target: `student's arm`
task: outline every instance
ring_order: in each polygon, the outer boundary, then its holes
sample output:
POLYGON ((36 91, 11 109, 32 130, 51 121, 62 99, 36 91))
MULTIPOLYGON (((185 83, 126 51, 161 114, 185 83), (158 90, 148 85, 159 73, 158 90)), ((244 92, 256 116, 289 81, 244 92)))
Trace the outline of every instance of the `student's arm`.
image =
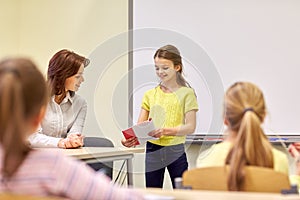
POLYGON ((145 110, 146 109, 141 108, 138 120, 137 122, 138 124, 148 120, 149 116, 149 111, 145 110))
POLYGON ((150 133, 149 135, 154 137, 158 138, 164 135, 165 136, 184 136, 190 134, 194 132, 196 127, 196 110, 190 110, 192 111, 188 111, 185 115, 185 124, 183 124, 183 125, 171 128, 164 128, 158 129, 150 133))

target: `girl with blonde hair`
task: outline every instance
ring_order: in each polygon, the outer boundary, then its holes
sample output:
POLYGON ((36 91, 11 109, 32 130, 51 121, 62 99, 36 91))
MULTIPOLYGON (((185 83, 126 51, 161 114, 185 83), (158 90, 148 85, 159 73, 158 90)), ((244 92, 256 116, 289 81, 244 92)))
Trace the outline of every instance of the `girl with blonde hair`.
POLYGON ((228 189, 232 191, 240 191, 244 180, 244 167, 248 165, 271 168, 278 171, 288 174, 288 161, 286 155, 272 147, 271 143, 268 140, 261 126, 266 115, 266 107, 264 97, 262 92, 255 84, 248 82, 235 82, 226 92, 224 99, 224 122, 227 127, 226 136, 225 140, 218 144, 213 145, 203 160, 202 155, 199 155, 197 162, 197 167, 216 166, 229 165, 228 189))

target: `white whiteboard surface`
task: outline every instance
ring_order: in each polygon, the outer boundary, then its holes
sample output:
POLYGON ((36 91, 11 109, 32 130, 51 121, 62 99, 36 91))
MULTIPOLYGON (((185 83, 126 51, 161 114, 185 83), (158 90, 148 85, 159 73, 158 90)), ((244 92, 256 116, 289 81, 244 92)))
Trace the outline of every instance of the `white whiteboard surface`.
POLYGON ((197 132, 216 132, 221 131, 222 117, 222 100, 224 90, 236 81, 249 81, 258 85, 264 91, 268 112, 264 127, 267 133, 300 133, 300 34, 300 1, 282 0, 229 0, 225 1, 211 0, 153 0, 149 1, 133 1, 133 30, 145 30, 143 34, 133 33, 133 123, 137 120, 143 93, 158 84, 154 69, 153 56, 156 49, 166 44, 172 44, 178 47, 184 59, 184 71, 187 79, 196 91, 200 110, 197 115, 197 132), (213 69, 209 72, 202 71, 209 67, 213 69), (223 91, 219 91, 221 87, 218 83, 222 83, 223 91), (197 53, 202 61, 197 60, 197 53), (218 85, 213 85, 215 80, 218 85), (198 52, 192 51, 196 48, 198 52))

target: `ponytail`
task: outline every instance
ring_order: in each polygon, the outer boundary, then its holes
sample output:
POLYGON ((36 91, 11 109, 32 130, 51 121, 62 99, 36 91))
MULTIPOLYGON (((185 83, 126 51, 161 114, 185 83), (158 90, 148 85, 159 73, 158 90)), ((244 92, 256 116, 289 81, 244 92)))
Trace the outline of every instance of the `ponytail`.
POLYGON ((230 88, 226 94, 225 103, 226 110, 225 115, 229 122, 229 130, 236 132, 236 138, 234 141, 233 146, 226 158, 226 164, 229 165, 229 175, 227 181, 228 189, 231 191, 239 191, 242 189, 245 177, 244 167, 248 165, 264 167, 273 168, 273 160, 272 147, 264 133, 261 126, 265 113, 265 105, 263 96, 260 90, 255 85, 248 83, 237 83, 230 88))
POLYGON ((178 83, 180 86, 184 86, 187 87, 192 88, 188 82, 187 82, 183 76, 181 71, 177 71, 176 76, 177 85, 178 83))
POLYGON ((10 177, 17 169, 17 168, 21 163, 23 159, 22 159, 29 151, 29 146, 23 143, 24 139, 24 134, 23 132, 25 127, 24 116, 24 109, 22 91, 22 85, 19 78, 17 71, 2 71, 0 75, 1 79, 0 86, 0 105, 1 109, 0 116, 0 126, 1 128, 0 141, 4 150, 3 161, 4 164, 2 170, 4 177, 10 177))
POLYGON ((6 180, 13 176, 28 154, 31 150, 27 140, 27 138, 32 130, 31 120, 35 117, 37 117, 41 110, 42 106, 45 106, 48 100, 48 89, 44 77, 31 60, 20 58, 8 59, 0 62, 0 139, 0 147, 2 152, 3 152, 1 169, 4 180, 6 180))

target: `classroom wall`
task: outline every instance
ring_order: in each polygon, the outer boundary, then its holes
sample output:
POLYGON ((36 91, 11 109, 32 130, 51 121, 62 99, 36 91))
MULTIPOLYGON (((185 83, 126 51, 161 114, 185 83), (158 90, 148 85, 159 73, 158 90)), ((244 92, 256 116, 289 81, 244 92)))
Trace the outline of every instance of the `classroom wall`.
MULTIPOLYGON (((46 0, 42 1, 38 0, 0 0, 0 23, 1 27, 0 48, 0 57, 19 55, 28 56, 34 60, 45 74, 49 60, 55 52, 61 49, 66 48, 83 55, 89 57, 93 55, 97 58, 101 59, 102 55, 95 54, 95 50, 104 42, 123 32, 127 31, 128 27, 128 2, 123 0, 116 0, 112 1, 106 0, 46 0)), ((105 125, 101 130, 109 134, 105 135, 118 144, 122 136, 118 128, 109 114, 111 107, 111 97, 113 88, 128 70, 127 56, 122 56, 108 66, 109 72, 109 77, 105 75, 95 80, 89 78, 92 73, 99 67, 93 58, 90 65, 85 71, 85 81, 79 91, 79 94, 85 95, 85 92, 93 93, 93 101, 95 105, 95 110, 88 110, 88 118, 95 118, 105 125), (98 83, 95 90, 91 91, 90 88, 95 82, 98 83), (107 97, 104 100, 103 96, 107 97)), ((99 131, 94 129, 97 124, 91 124, 87 119, 84 131, 86 135, 104 135, 99 131)), ((122 101, 121 109, 127 112, 127 93, 122 101)), ((122 46, 127 48, 127 38, 123 37, 122 46)), ((123 115, 122 121, 128 121, 127 115, 123 115)), ((127 84, 121 89, 127 92, 127 84)))
POLYGON ((17 0, 1 0, 0 3, 0 25, 1 29, 0 34, 0 57, 6 56, 6 55, 18 53, 19 39, 18 34, 19 36, 19 5, 19 1, 17 0))

